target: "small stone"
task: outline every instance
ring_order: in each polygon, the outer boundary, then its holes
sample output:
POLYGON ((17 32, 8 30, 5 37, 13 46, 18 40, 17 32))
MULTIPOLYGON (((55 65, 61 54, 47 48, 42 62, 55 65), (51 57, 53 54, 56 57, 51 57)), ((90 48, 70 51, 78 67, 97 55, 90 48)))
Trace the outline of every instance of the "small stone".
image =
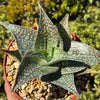
POLYGON ((38 83, 35 87, 35 89, 39 89, 40 87, 40 85, 38 83))
POLYGON ((30 90, 29 89, 28 85, 27 87, 26 85, 26 91, 30 90))
POLYGON ((14 67, 17 69, 18 69, 20 64, 19 65, 19 61, 18 63, 17 61, 13 63, 14 67))
POLYGON ((10 82, 11 86, 13 87, 15 82, 14 80, 10 82))
POLYGON ((12 64, 13 62, 13 60, 9 58, 7 58, 6 65, 8 66, 12 64))
POLYGON ((31 89, 34 90, 34 86, 32 85, 31 84, 31 89))
POLYGON ((21 86, 22 90, 26 87, 26 86, 24 84, 21 86))
MULTIPOLYGON (((52 85, 50 84, 48 84, 48 88, 52 88, 52 85)), ((53 86, 53 88, 54 88, 54 87, 53 86)))
POLYGON ((71 97, 69 96, 65 99, 67 100, 71 100, 71 97))
POLYGON ((35 94, 35 96, 38 100, 39 99, 42 97, 42 94, 35 94))
POLYGON ((41 86, 38 91, 38 93, 41 93, 43 90, 44 89, 43 86, 41 86))
POLYGON ((16 77, 17 75, 17 71, 14 71, 13 73, 16 77))
POLYGON ((13 42, 12 45, 12 46, 16 51, 18 48, 16 42, 13 42))
POLYGON ((45 91, 46 89, 47 91, 47 86, 43 86, 45 91))
POLYGON ((20 96, 22 97, 26 97, 27 94, 28 96, 28 92, 25 90, 21 90, 20 96))
POLYGON ((20 96, 21 92, 21 91, 19 91, 18 93, 20 96))
POLYGON ((53 97, 52 97, 48 95, 46 95, 46 100, 53 100, 53 97))
POLYGON ((8 81, 12 81, 13 79, 11 75, 8 75, 7 78, 8 81))
POLYGON ((50 87, 49 89, 48 87, 47 92, 50 93, 52 89, 50 87))
POLYGON ((29 84, 26 83, 23 85, 27 86, 29 84))
POLYGON ((24 97, 23 100, 27 100, 27 97, 24 97))
POLYGON ((41 82, 42 87, 43 86, 45 86, 49 83, 43 82, 41 82))
POLYGON ((44 97, 45 96, 47 95, 47 91, 45 91, 42 93, 44 97))
POLYGON ((33 90, 29 88, 27 91, 28 92, 31 94, 33 90))
POLYGON ((72 94, 69 90, 68 93, 69 95, 72 94))
POLYGON ((9 46, 11 47, 8 49, 13 51, 14 50, 13 46, 9 46))
POLYGON ((47 100, 43 97, 41 97, 40 100, 47 100))
POLYGON ((12 72, 11 66, 7 66, 6 69, 6 73, 10 72, 11 70, 12 72))
MULTIPOLYGON (((32 100, 31 98, 28 98, 27 100, 32 100)), ((33 100, 34 100, 34 99, 33 100)))
POLYGON ((32 92, 30 95, 31 98, 34 98, 34 94, 32 92))
POLYGON ((8 54, 10 60, 15 61, 16 61, 15 57, 12 56, 8 54))

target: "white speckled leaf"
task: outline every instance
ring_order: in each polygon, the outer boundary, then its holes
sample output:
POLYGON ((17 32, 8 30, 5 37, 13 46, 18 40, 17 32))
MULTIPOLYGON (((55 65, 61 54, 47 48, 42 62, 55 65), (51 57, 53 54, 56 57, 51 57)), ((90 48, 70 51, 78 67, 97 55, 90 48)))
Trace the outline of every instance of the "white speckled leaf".
POLYGON ((63 26, 67 33, 70 39, 71 39, 71 37, 69 25, 68 18, 69 20, 69 15, 67 13, 64 18, 60 21, 60 24, 63 26))
POLYGON ((71 42, 71 47, 69 51, 67 53, 67 58, 66 59, 70 60, 74 60, 83 62, 91 66, 92 65, 97 63, 100 62, 100 52, 94 48, 86 44, 80 42, 74 41, 71 42))
POLYGON ((57 61, 57 62, 63 60, 65 60, 67 58, 67 54, 68 53, 64 52, 65 51, 59 48, 54 48, 54 51, 52 59, 47 63, 50 64, 51 64, 57 61))
POLYGON ((12 91, 13 92, 19 87, 26 82, 27 82, 35 78, 38 78, 42 76, 43 75, 49 74, 50 73, 55 72, 59 69, 56 67, 49 66, 45 66, 39 65, 45 63, 45 59, 44 61, 41 57, 40 59, 39 56, 35 55, 31 55, 29 54, 33 52, 27 52, 25 56, 22 60, 19 68, 18 71, 16 78, 16 80, 13 88, 12 91))
POLYGON ((52 83, 56 85, 60 86, 65 89, 68 90, 73 93, 77 95, 78 97, 79 95, 79 94, 75 86, 74 79, 74 75, 72 74, 66 74, 64 75, 63 75, 59 78, 58 79, 51 82, 52 83))
POLYGON ((37 34, 37 31, 33 29, 26 27, 12 24, 7 24, 3 22, 0 22, 0 24, 7 28, 12 34, 14 37, 16 41, 19 51, 20 55, 23 56, 24 56, 24 55, 27 50, 34 49, 35 42, 37 34))
POLYGON ((38 34, 36 41, 36 47, 38 51, 41 50, 47 50, 48 56, 51 57, 52 57, 53 53, 54 49, 53 51, 54 47, 59 47, 63 48, 63 44, 61 38, 59 34, 56 26, 54 26, 54 25, 49 18, 41 6, 39 4, 40 10, 40 20, 38 34))
POLYGON ((12 56, 13 58, 14 56, 14 60, 15 59, 20 62, 21 62, 21 58, 22 59, 20 55, 18 50, 13 51, 5 50, 0 48, 0 50, 1 50, 6 53, 12 56))
POLYGON ((69 60, 64 60, 56 62, 50 65, 53 66, 61 67, 61 74, 75 73, 81 71, 90 67, 90 66, 82 62, 69 60))
POLYGON ((67 52, 70 48, 71 44, 71 40, 68 35, 67 32, 61 24, 59 24, 57 25, 58 31, 63 41, 63 50, 67 52))

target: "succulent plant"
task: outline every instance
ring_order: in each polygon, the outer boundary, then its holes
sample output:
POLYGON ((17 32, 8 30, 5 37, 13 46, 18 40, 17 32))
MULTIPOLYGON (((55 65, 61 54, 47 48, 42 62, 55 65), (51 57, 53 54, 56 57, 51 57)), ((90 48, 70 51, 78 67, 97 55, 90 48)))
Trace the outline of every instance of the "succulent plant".
POLYGON ((12 24, 8 24, 4 22, 0 22, 0 24, 7 28, 12 34, 14 37, 18 47, 18 51, 10 51, 2 49, 1 50, 6 52, 14 57, 19 61, 20 65, 19 69, 18 70, 14 86, 12 90, 13 92, 17 90, 16 89, 26 82, 27 82, 33 79, 34 78, 38 78, 43 81, 50 82, 56 85, 60 86, 65 89, 70 91, 78 96, 79 94, 76 88, 74 81, 74 75, 81 75, 81 74, 93 72, 96 73, 96 71, 90 69, 90 66, 96 63, 100 62, 100 52, 96 50, 96 49, 85 44, 77 41, 72 41, 69 27, 68 22, 68 15, 67 15, 55 26, 49 18, 39 3, 40 13, 40 20, 39 25, 37 30, 35 30, 31 28, 17 25, 12 24))

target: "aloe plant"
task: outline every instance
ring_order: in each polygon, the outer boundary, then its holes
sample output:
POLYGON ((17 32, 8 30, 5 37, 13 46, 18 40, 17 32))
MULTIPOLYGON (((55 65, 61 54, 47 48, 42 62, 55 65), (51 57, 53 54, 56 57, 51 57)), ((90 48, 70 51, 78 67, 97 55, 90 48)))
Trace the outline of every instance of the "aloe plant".
POLYGON ((60 86, 65 89, 79 96, 79 94, 76 88, 74 81, 74 75, 80 75, 86 73, 93 72, 97 72, 90 69, 90 66, 96 63, 100 62, 100 52, 96 50, 96 49, 85 44, 77 41, 72 41, 72 36, 70 35, 70 31, 68 23, 68 15, 67 15, 55 26, 49 18, 39 3, 40 13, 40 20, 39 25, 37 30, 32 29, 28 27, 21 26, 12 24, 7 24, 4 22, 0 22, 0 24, 7 28, 11 33, 14 37, 18 47, 18 51, 11 51, 0 49, 3 51, 4 51, 13 56, 20 62, 20 65, 17 74, 14 86, 12 90, 13 92, 17 90, 16 89, 26 82, 27 82, 33 79, 34 78, 38 78, 42 80, 43 81, 50 82, 56 85, 60 86))

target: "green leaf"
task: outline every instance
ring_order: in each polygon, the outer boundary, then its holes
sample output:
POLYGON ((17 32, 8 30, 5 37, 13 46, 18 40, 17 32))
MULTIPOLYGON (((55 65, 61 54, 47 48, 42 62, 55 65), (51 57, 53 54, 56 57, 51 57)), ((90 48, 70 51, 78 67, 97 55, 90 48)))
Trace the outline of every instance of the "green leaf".
POLYGON ((74 75, 70 73, 71 74, 67 74, 63 75, 59 78, 58 79, 51 82, 52 83, 56 85, 60 86, 65 89, 68 90, 78 96, 79 96, 79 92, 78 94, 77 90, 75 86, 74 79, 74 75))
POLYGON ((68 35, 67 32, 61 24, 59 24, 57 25, 58 31, 63 41, 63 50, 67 52, 70 48, 71 44, 71 40, 68 35))
POLYGON ((61 72, 61 68, 59 68, 55 73, 47 74, 48 75, 43 75, 41 78, 41 80, 46 82, 50 82, 56 85, 60 86, 65 89, 68 90, 73 93, 77 95, 78 97, 79 95, 76 89, 74 81, 74 74, 71 73, 62 75, 61 72))
POLYGON ((54 26, 54 25, 49 18, 43 9, 40 5, 39 3, 40 11, 40 20, 38 34, 36 41, 36 45, 34 46, 36 46, 36 50, 38 51, 41 50, 39 51, 43 50, 47 50, 47 51, 49 58, 53 56, 53 51, 55 50, 52 50, 56 47, 60 47, 63 48, 63 44, 61 38, 59 34, 56 26, 54 26))
POLYGON ((71 45, 71 37, 72 39, 70 32, 68 20, 69 16, 67 13, 65 16, 60 22, 57 26, 58 28, 59 33, 63 41, 63 43, 64 47, 63 45, 64 51, 66 51, 66 53, 69 49, 71 45))
POLYGON ((42 66, 46 61, 40 57, 36 55, 32 54, 32 52, 30 51, 28 52, 27 52, 25 56, 24 56, 22 60, 19 68, 18 71, 16 78, 16 80, 13 88, 12 91, 13 92, 19 87, 26 82, 27 82, 35 78, 37 78, 42 77, 42 76, 47 74, 56 72, 58 69, 57 67, 47 66, 42 66))
POLYGON ((90 66, 82 62, 69 60, 61 60, 63 61, 58 61, 57 63, 57 61, 54 63, 48 66, 54 66, 61 67, 61 74, 75 73, 81 71, 90 67, 90 66))
POLYGON ((14 37, 16 41, 20 55, 21 55, 22 58, 26 52, 27 51, 31 49, 34 50, 34 47, 37 34, 37 31, 33 29, 26 27, 12 24, 7 24, 3 22, 0 22, 0 24, 7 28, 12 34, 14 37))
POLYGON ((91 66, 91 65, 95 65, 93 64, 100 62, 100 52, 94 48, 90 46, 80 42, 74 41, 71 42, 71 47, 69 51, 67 52, 67 56, 66 60, 73 60, 83 62, 91 66))
POLYGON ((75 75, 77 76, 90 73, 94 73, 95 74, 100 72, 87 68, 89 69, 85 69, 87 70, 81 72, 75 75))
POLYGON ((21 62, 21 58, 22 59, 20 55, 18 50, 13 51, 5 50, 0 48, 1 51, 5 52, 10 55, 15 59, 20 62, 21 62))
POLYGON ((67 54, 68 53, 64 52, 64 50, 57 47, 55 48, 54 49, 53 56, 51 60, 47 63, 47 65, 52 64, 59 61, 64 60, 66 60, 67 56, 67 54))
POLYGON ((71 37, 69 25, 68 18, 69 20, 69 15, 67 13, 64 18, 60 21, 60 23, 64 28, 67 33, 69 38, 71 39, 71 37))

